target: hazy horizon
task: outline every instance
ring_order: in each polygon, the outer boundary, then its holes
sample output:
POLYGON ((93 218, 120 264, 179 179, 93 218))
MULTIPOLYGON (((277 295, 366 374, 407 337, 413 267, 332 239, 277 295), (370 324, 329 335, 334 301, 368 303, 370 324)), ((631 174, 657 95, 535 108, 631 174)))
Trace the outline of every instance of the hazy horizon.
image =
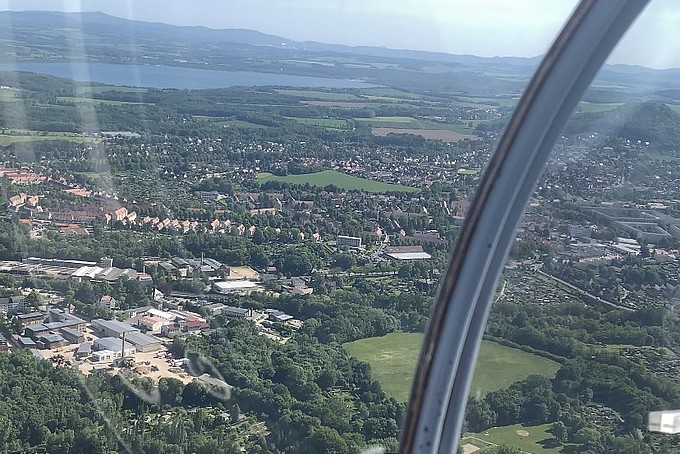
MULTIPOLYGON (((273 0, 203 0, 199 9, 193 4, 158 0, 109 2, 102 0, 28 0, 24 1, 0 0, 0 10, 27 11, 100 12, 120 18, 185 26, 202 26, 214 29, 246 29, 279 36, 296 41, 311 41, 352 46, 367 46, 488 57, 535 57, 543 54, 577 2, 573 0, 517 0, 510 2, 499 0, 480 0, 473 2, 434 0, 405 0, 396 7, 390 0, 376 0, 368 4, 355 0, 331 0, 323 2, 308 0, 291 0, 284 3, 273 0)), ((613 53, 608 63, 636 65, 659 69, 680 68, 680 48, 670 50, 661 44, 680 42, 680 5, 670 0, 654 0, 613 53)))

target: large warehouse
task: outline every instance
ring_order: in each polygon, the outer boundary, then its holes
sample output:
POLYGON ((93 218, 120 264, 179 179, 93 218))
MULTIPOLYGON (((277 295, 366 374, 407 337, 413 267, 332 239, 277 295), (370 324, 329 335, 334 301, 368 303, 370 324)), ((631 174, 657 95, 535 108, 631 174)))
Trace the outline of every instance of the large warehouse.
POLYGON ((125 340, 127 344, 128 342, 134 346, 137 352, 146 352, 155 351, 161 348, 161 342, 155 338, 139 332, 130 332, 125 335, 125 340))
MULTIPOLYGON (((110 337, 104 337, 99 339, 95 340, 94 345, 94 349, 98 351, 106 350, 111 351, 115 353, 114 357, 120 357, 121 350, 122 344, 122 340, 118 338, 110 337)), ((125 340, 125 349, 124 353, 126 356, 134 354, 136 350, 135 346, 125 340)))

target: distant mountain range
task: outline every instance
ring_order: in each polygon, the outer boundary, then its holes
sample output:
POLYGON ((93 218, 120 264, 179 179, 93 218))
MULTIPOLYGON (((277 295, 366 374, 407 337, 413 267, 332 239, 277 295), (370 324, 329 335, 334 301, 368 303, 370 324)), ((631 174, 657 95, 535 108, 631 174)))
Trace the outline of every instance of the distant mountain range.
POLYGON ((0 23, 10 25, 9 30, 13 27, 22 29, 40 27, 44 30, 57 28, 72 28, 81 30, 84 35, 99 35, 128 33, 133 31, 137 38, 162 38, 171 36, 186 41, 210 41, 218 43, 235 43, 260 46, 267 46, 304 51, 328 53, 340 53, 389 58, 405 58, 436 62, 459 63, 463 64, 498 63, 534 66, 540 61, 540 57, 525 58, 521 57, 481 57, 473 55, 458 55, 436 52, 368 46, 350 46, 312 41, 294 41, 283 37, 245 29, 213 29, 201 26, 181 26, 124 19, 99 12, 72 13, 48 11, 2 11, 0 15, 0 23))
MULTIPOLYGON (((129 64, 133 63, 199 67, 209 69, 273 72, 336 78, 355 78, 378 84, 423 91, 454 94, 483 92, 493 93, 521 90, 540 61, 540 57, 486 57, 364 46, 356 47, 316 42, 300 42, 252 30, 234 29, 213 29, 197 26, 181 26, 128 20, 96 12, 74 13, 50 12, 5 12, 0 12, 0 61, 66 61, 74 58, 87 61, 129 64)), ((637 66, 621 65, 607 65, 601 72, 593 90, 606 91, 618 88, 624 97, 641 96, 660 89, 680 88, 680 69, 660 71, 637 66)))

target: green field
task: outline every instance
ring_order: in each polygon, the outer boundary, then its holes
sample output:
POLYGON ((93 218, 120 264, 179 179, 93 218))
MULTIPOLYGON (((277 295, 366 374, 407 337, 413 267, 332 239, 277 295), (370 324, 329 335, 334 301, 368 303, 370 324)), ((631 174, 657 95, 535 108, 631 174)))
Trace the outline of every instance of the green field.
POLYGON ((32 134, 20 134, 16 135, 10 134, 0 134, 0 146, 4 146, 14 143, 54 140, 63 140, 82 143, 83 142, 94 140, 94 139, 80 135, 78 135, 71 133, 44 133, 36 132, 32 134))
POLYGON ((268 128, 268 126, 257 124, 242 120, 232 119, 234 120, 229 120, 221 122, 213 123, 220 126, 236 128, 247 129, 259 129, 268 128))
POLYGON ((578 106, 582 113, 596 112, 595 113, 599 112, 610 111, 624 104, 622 103, 593 103, 582 101, 578 106))
POLYGON ((652 152, 648 152, 644 155, 650 160, 655 161, 662 161, 667 162, 680 161, 680 157, 676 156, 672 156, 659 153, 652 152))
MULTIPOLYGON (((399 332, 380 337, 363 339, 345 344, 345 347, 351 355, 371 365, 373 375, 381 384, 384 391, 398 400, 404 402, 408 399, 411 384, 421 346, 423 335, 418 333, 403 333, 399 332)), ((556 363, 536 355, 483 340, 475 369, 472 386, 470 390, 471 394, 485 394, 491 391, 507 388, 510 384, 523 379, 532 374, 538 374, 553 377, 560 366, 556 363)))
POLYGON ((287 117, 299 123, 310 125, 336 129, 347 129, 348 125, 348 121, 343 119, 325 118, 309 118, 287 117))
POLYGON ((472 106, 476 105, 483 106, 514 106, 519 102, 519 98, 490 97, 458 97, 460 103, 467 106, 472 106))
POLYGON ((98 93, 110 91, 120 92, 127 93, 144 93, 148 92, 148 88, 138 87, 117 86, 103 85, 97 85, 86 88, 92 93, 98 93))
POLYGON ((416 99, 422 99, 425 97, 422 95, 408 92, 392 88, 380 87, 375 87, 373 88, 362 89, 361 93, 372 96, 378 96, 395 98, 416 99))
POLYGON ((370 118, 354 118, 359 122, 370 123, 372 127, 377 127, 401 129, 443 130, 448 130, 457 132, 463 134, 474 134, 474 129, 464 125, 445 123, 439 123, 431 121, 417 119, 412 117, 394 116, 377 116, 370 118))
POLYGON ((91 98, 87 97, 73 97, 63 96, 61 97, 57 97, 57 101, 65 102, 85 104, 101 104, 118 106, 123 105, 135 105, 146 104, 148 103, 135 102, 131 102, 111 100, 91 98))
POLYGON ((561 448, 553 445, 554 441, 554 437, 549 431, 551 424, 547 424, 535 426, 526 426, 517 424, 509 426, 496 427, 480 433, 466 433, 463 437, 461 445, 470 444, 483 449, 476 451, 481 454, 490 449, 484 449, 499 445, 505 445, 515 447, 520 449, 524 452, 534 454, 557 454, 561 452, 561 448), (524 436, 516 434, 519 430, 524 436))
POLYGON ((331 184, 347 190, 362 190, 375 193, 396 191, 405 192, 416 192, 420 189, 394 184, 380 182, 348 175, 344 173, 331 170, 327 170, 315 173, 281 176, 275 176, 270 173, 262 173, 258 174, 257 178, 259 182, 272 181, 279 181, 291 184, 302 185, 308 183, 313 186, 324 187, 331 184))
POLYGON ((0 89, 0 102, 3 102, 12 101, 16 99, 16 91, 12 89, 3 88, 5 89, 0 89))
POLYGON ((329 101, 358 101, 362 99, 352 93, 343 93, 308 90, 280 89, 282 90, 276 90, 281 94, 294 96, 307 99, 311 99, 329 101))
POLYGON ((377 117, 365 118, 356 118, 356 121, 370 123, 375 126, 398 128, 405 128, 422 129, 421 122, 413 117, 393 116, 375 116, 377 117))

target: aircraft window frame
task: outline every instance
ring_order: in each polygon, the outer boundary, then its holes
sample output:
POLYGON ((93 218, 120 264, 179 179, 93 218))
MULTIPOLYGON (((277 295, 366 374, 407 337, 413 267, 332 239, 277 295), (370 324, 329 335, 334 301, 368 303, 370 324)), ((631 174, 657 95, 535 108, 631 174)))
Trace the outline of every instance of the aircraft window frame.
POLYGON ((464 418, 466 401, 475 362, 491 306, 491 301, 518 225, 555 142, 582 96, 617 43, 647 4, 648 0, 628 0, 624 2, 603 2, 595 0, 583 0, 576 8, 546 55, 525 91, 487 168, 453 254, 431 317, 413 384, 400 446, 401 453, 456 453, 464 418))

